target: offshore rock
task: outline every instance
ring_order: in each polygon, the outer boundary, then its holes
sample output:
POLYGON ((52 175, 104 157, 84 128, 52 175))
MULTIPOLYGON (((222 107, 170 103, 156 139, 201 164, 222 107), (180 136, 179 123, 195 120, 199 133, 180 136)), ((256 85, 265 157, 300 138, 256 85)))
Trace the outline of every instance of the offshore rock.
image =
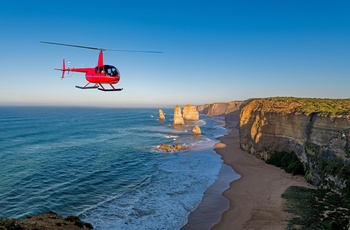
POLYGON ((174 114, 173 125, 183 125, 185 124, 184 119, 182 115, 181 108, 179 105, 177 105, 174 110, 174 114))
POLYGON ((199 119, 199 114, 196 108, 196 106, 193 106, 189 104, 188 104, 184 107, 183 112, 183 118, 187 121, 198 121, 199 119))
POLYGON ((165 116, 162 110, 160 108, 159 110, 159 120, 165 120, 165 116))
POLYGON ((270 158, 273 153, 280 152, 294 152, 303 164, 306 178, 309 182, 323 188, 328 188, 339 192, 343 192, 350 189, 345 187, 350 184, 349 176, 350 170, 350 107, 350 100, 313 99, 293 98, 267 98, 263 99, 254 99, 249 101, 243 108, 240 115, 240 144, 242 149, 265 160, 270 158), (333 113, 333 109, 345 106, 343 112, 333 113))
POLYGON ((5 219, 0 221, 0 229, 11 229, 30 230, 34 229, 57 230, 84 230, 93 229, 93 226, 89 223, 82 221, 76 216, 70 216, 66 218, 62 218, 55 213, 50 211, 50 212, 45 213, 38 215, 19 220, 11 219, 5 219))
POLYGON ((186 150, 190 147, 184 145, 178 144, 168 145, 170 144, 161 144, 161 145, 157 147, 157 150, 169 152, 173 152, 186 150))
POLYGON ((199 126, 194 126, 192 130, 193 134, 196 135, 202 135, 202 134, 201 130, 199 126))

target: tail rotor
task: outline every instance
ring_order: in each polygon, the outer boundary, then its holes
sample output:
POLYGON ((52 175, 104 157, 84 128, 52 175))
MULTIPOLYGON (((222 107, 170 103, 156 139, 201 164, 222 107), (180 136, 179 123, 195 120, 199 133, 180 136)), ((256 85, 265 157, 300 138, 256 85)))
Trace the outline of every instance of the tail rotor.
POLYGON ((63 72, 62 73, 61 79, 63 79, 65 76, 65 72, 68 71, 68 77, 71 77, 69 76, 70 70, 70 62, 68 62, 68 68, 66 68, 65 59, 63 59, 62 64, 62 68, 55 68, 55 70, 59 70, 63 72))
POLYGON ((62 75, 61 79, 65 78, 64 77, 64 76, 66 69, 65 65, 65 61, 63 58, 62 68, 55 68, 55 70, 61 70, 62 71, 62 75))

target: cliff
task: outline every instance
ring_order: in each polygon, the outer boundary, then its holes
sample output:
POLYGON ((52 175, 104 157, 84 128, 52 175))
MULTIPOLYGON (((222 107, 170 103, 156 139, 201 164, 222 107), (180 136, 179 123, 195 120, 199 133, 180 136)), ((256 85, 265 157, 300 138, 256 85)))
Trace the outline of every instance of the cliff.
POLYGON ((294 152, 302 163, 304 168, 306 179, 311 183, 323 188, 328 188, 336 191, 350 194, 350 148, 349 144, 350 134, 350 99, 340 99, 336 100, 326 99, 284 98, 266 98, 264 99, 252 99, 241 109, 240 118, 240 145, 244 150, 265 160, 269 159, 274 154, 280 152, 294 152))
POLYGON ((239 121, 240 109, 245 105, 246 101, 230 101, 232 102, 224 103, 216 103, 201 105, 197 106, 197 110, 201 113, 210 116, 225 116, 225 121, 229 122, 234 120, 239 121))

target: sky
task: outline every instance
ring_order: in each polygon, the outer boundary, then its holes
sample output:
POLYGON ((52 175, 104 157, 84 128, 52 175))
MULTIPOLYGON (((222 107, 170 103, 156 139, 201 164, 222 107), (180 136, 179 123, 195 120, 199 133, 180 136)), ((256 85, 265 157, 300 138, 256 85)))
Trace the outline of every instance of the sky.
POLYGON ((65 1, 25 1, 9 0, 0 2, 1 89, 0 94, 0 105, 52 105, 118 107, 168 107, 189 104, 197 105, 265 97, 280 96, 330 98, 350 98, 350 1, 301 0, 285 1, 278 0, 214 1, 139 1, 135 0, 123 1, 65 1), (113 49, 162 51, 162 54, 116 52, 104 51, 104 62, 117 67, 122 77, 116 87, 124 89, 120 92, 104 92, 97 90, 81 90, 74 87, 87 84, 83 73, 73 73, 71 77, 60 79, 61 73, 53 68, 61 67, 63 58, 70 63, 70 67, 96 67, 99 51, 44 44, 38 41, 46 41, 113 49))

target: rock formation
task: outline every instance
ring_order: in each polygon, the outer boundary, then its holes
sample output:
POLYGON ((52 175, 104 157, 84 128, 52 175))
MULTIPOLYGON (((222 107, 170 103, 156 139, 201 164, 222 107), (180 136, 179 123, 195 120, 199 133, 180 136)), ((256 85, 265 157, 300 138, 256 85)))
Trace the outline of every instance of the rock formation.
POLYGON ((208 110, 207 115, 210 116, 217 116, 223 115, 227 114, 225 113, 228 106, 228 103, 212 103, 214 104, 210 104, 208 110))
POLYGON ((165 120, 165 116, 162 110, 160 108, 159 110, 159 120, 165 121, 163 120, 165 120))
POLYGON ((199 114, 196 108, 196 106, 193 106, 189 104, 188 104, 184 107, 183 112, 183 118, 187 121, 198 121, 199 119, 199 114))
POLYGON ((239 121, 240 117, 241 108, 245 105, 246 101, 232 101, 228 103, 225 113, 225 120, 226 122, 239 121))
POLYGON ((185 124, 184 119, 182 115, 181 108, 179 105, 177 105, 174 110, 174 114, 173 125, 183 125, 185 124))
POLYGON ((203 104, 205 105, 201 105, 197 106, 197 110, 199 113, 206 114, 208 113, 209 104, 203 104))
POLYGON ((91 224, 81 221, 78 217, 74 216, 70 216, 66 218, 62 218, 53 212, 48 212, 35 216, 29 217, 25 219, 20 220, 10 219, 5 219, 0 221, 0 229, 11 229, 15 229, 28 230, 35 229, 56 230, 60 229, 65 230, 76 230, 93 229, 93 226, 91 224))
POLYGON ((199 126, 194 126, 192 130, 193 134, 196 135, 202 135, 202 134, 201 130, 199 126))
POLYGON ((308 99, 286 98, 267 98, 263 99, 255 99, 248 102, 241 111, 240 118, 240 145, 244 150, 261 158, 266 160, 273 154, 277 152, 294 152, 303 164, 306 178, 310 182, 321 187, 346 192, 350 192, 350 112, 350 100, 308 99), (344 108, 334 112, 335 108, 339 108, 343 106, 344 108))
POLYGON ((167 144, 161 144, 161 145, 157 147, 157 150, 169 152, 174 152, 178 151, 187 150, 188 148, 188 146, 183 145, 179 144, 175 144, 171 145, 167 144))
POLYGON ((239 120, 240 112, 241 108, 245 105, 246 101, 232 101, 228 103, 216 103, 208 104, 197 106, 197 110, 203 114, 210 116, 225 116, 225 121, 229 122, 234 120, 237 121, 239 120))

